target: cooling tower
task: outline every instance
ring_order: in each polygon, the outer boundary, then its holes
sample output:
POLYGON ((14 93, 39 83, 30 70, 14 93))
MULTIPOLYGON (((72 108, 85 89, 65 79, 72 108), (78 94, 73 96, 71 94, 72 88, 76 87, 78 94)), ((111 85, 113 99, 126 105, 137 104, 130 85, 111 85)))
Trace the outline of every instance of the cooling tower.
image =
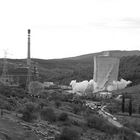
POLYGON ((96 91, 99 91, 106 90, 106 87, 111 84, 112 84, 113 81, 117 81, 118 79, 119 62, 119 58, 117 58, 109 56, 98 56, 94 57, 94 78, 93 78, 96 83, 97 83, 97 87, 96 91))

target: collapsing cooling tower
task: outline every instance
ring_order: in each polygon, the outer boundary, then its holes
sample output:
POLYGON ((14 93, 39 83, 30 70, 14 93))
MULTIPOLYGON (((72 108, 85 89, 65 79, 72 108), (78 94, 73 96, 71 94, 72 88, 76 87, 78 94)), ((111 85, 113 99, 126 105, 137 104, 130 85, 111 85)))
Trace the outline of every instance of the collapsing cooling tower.
POLYGON ((117 58, 109 56, 97 56, 95 57, 94 58, 94 78, 93 78, 96 83, 97 83, 97 87, 94 92, 99 91, 106 90, 107 87, 113 83, 113 81, 117 81, 118 79, 119 62, 119 58, 117 58))

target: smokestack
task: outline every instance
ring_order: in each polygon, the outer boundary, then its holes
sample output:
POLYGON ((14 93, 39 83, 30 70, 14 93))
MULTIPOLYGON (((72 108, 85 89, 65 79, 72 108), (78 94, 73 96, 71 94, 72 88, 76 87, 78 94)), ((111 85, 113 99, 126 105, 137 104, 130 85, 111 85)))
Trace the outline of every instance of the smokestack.
POLYGON ((29 67, 30 63, 30 57, 31 59, 30 54, 30 35, 31 31, 32 30, 28 29, 28 46, 27 59, 27 64, 29 67))
POLYGON ((28 70, 27 77, 26 86, 26 90, 29 91, 28 87, 29 89, 29 85, 31 81, 31 63, 30 50, 30 34, 31 32, 29 28, 28 30, 28 42, 27 46, 28 44, 27 48, 28 46, 27 53, 27 64, 28 70))

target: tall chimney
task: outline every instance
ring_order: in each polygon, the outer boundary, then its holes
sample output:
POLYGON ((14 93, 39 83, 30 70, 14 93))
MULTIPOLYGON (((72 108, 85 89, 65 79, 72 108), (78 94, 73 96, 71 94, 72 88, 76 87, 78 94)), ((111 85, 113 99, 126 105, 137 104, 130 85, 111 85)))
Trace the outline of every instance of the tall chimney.
POLYGON ((27 92, 29 92, 29 85, 31 81, 31 62, 30 49, 30 35, 31 31, 32 30, 28 29, 28 42, 27 46, 28 44, 27 55, 27 63, 28 71, 27 75, 26 88, 27 92))
POLYGON ((30 51, 30 35, 31 31, 32 30, 28 29, 28 46, 27 59, 27 65, 30 66, 30 60, 31 62, 30 58, 31 60, 30 51))

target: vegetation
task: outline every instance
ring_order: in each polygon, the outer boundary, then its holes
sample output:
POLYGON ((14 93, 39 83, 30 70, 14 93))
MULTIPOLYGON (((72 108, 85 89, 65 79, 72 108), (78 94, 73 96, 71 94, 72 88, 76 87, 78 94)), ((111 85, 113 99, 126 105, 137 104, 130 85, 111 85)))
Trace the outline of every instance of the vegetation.
POLYGON ((64 112, 60 114, 59 119, 60 121, 64 121, 68 120, 68 114, 64 112))
POLYGON ((122 111, 124 114, 125 110, 125 97, 123 93, 122 100, 122 111))
POLYGON ((122 124, 126 127, 131 128, 129 129, 134 130, 140 133, 140 125, 139 116, 132 117, 128 116, 121 116, 121 118, 119 118, 122 124))
POLYGON ((58 135, 55 139, 56 140, 80 140, 80 134, 78 130, 76 128, 72 127, 64 127, 59 137, 58 135))
POLYGON ((56 121, 56 116, 54 110, 52 108, 48 108, 46 107, 44 108, 43 108, 40 114, 42 119, 47 121, 52 122, 56 121))
POLYGON ((88 117, 87 118, 87 126, 91 128, 95 128, 96 129, 107 133, 108 134, 114 134, 118 133, 118 129, 114 126, 110 124, 105 120, 101 117, 100 117, 97 115, 92 115, 88 117))
MULTIPOLYGON (((96 115, 91 115, 93 116, 89 116, 87 119, 87 124, 90 128, 94 128, 101 131, 106 133, 107 135, 107 139, 110 140, 108 139, 120 140, 127 139, 125 140, 130 140, 134 139, 137 140, 139 139, 136 135, 132 130, 133 129, 123 128, 118 128, 108 123, 107 121, 100 117, 96 115)), ((136 124, 136 121, 133 125, 134 128, 135 126, 135 130, 139 132, 140 131, 138 131, 140 127, 136 124)), ((128 128, 131 128, 133 127, 130 125, 132 124, 129 124, 131 127, 128 128)), ((128 126, 127 124, 127 128, 128 126)))
POLYGON ((19 111, 23 114, 22 119, 26 121, 30 122, 37 118, 36 111, 37 113, 37 105, 35 103, 29 102, 25 104, 24 108, 19 111))
MULTIPOLYGON (((139 131, 139 125, 135 124, 137 122, 131 122, 131 124, 127 123, 128 124, 124 125, 131 129, 119 129, 109 123, 96 112, 91 110, 85 106, 84 106, 86 98, 82 97, 74 97, 74 95, 63 94, 60 90, 53 90, 49 91, 46 91, 42 93, 40 98, 35 98, 28 96, 23 97, 25 98, 21 98, 20 96, 14 97, 15 96, 10 97, 7 101, 7 97, 2 94, 0 102, 1 102, 5 101, 8 106, 12 105, 11 106, 20 113, 22 114, 22 119, 25 121, 32 123, 32 121, 37 121, 39 114, 44 123, 45 120, 53 124, 58 126, 60 131, 62 128, 62 131, 60 135, 56 136, 56 140, 72 140, 76 139, 77 140, 84 137, 92 137, 96 134, 98 139, 101 140, 103 139, 108 140, 119 140, 124 139, 129 140, 136 137, 132 131, 133 130, 139 131), (95 133, 93 134, 88 134, 88 131, 92 131, 95 133), (86 134, 86 136, 82 135, 81 136, 82 132, 86 134), (104 134, 101 137, 100 134, 104 134)), ((121 102, 117 105, 115 101, 116 100, 110 99, 111 106, 112 107, 108 108, 110 112, 117 112, 121 110, 121 102)), ((109 102, 107 101, 102 101, 105 102, 109 102)), ((14 91, 17 92, 17 90, 14 91)), ((90 100, 90 98, 87 99, 90 100)), ((15 95, 17 94, 16 92, 15 95)))
POLYGON ((57 100, 55 102, 56 107, 59 108, 61 105, 61 101, 57 100))
MULTIPOLYGON (((88 97, 76 97, 72 94, 63 94, 64 91, 60 89, 56 89, 46 90, 40 93, 40 98, 31 97, 25 93, 24 89, 20 88, 14 88, 1 85, 0 88, 0 108, 6 110, 17 112, 22 114, 22 118, 25 122, 24 123, 32 124, 32 121, 38 122, 38 115, 43 120, 41 120, 44 124, 49 124, 54 127, 58 128, 61 133, 60 135, 56 136, 55 140, 80 140, 80 138, 92 137, 93 139, 106 140, 132 140, 132 139, 136 140, 136 136, 133 132, 133 130, 140 132, 140 126, 139 121, 130 121, 133 116, 128 116, 129 118, 126 122, 123 119, 124 125, 129 128, 125 128, 119 129, 100 116, 98 115, 97 111, 94 111, 84 106, 86 100, 98 101, 102 101, 91 95, 88 97), (84 133, 87 136, 80 135, 84 133), (49 123, 45 123, 45 121, 51 122, 49 123)), ((91 54, 90 57, 86 57, 78 59, 72 59, 50 60, 44 60, 34 59, 40 65, 38 66, 42 81, 46 80, 61 84, 69 84, 71 80, 75 79, 78 81, 86 80, 90 80, 93 76, 93 57, 91 54)), ((131 80, 134 85, 140 83, 140 72, 139 70, 140 66, 139 64, 140 56, 131 56, 121 58, 120 63, 119 74, 119 78, 123 78, 127 80, 131 80)), ((107 110, 112 114, 118 114, 121 110, 121 109, 131 113, 140 112, 140 104, 134 106, 139 102, 138 93, 140 88, 137 88, 137 90, 129 90, 128 94, 127 99, 131 93, 133 102, 133 103, 126 99, 126 101, 120 102, 114 99, 108 100, 102 100, 103 104, 109 103, 107 110)), ((18 62, 18 63, 26 63, 20 60, 15 62, 15 60, 8 60, 14 64, 18 62)), ((10 71, 14 71, 14 67, 10 67, 10 71)), ((47 127, 45 127, 45 131, 48 131, 47 127)), ((123 91, 116 91, 121 93, 123 91)), ((136 89, 136 87, 133 88, 136 89)))
POLYGON ((130 99, 129 102, 129 116, 133 115, 132 114, 132 99, 130 99))
POLYGON ((81 110, 81 106, 77 104, 73 104, 73 112, 74 114, 78 114, 81 110))

